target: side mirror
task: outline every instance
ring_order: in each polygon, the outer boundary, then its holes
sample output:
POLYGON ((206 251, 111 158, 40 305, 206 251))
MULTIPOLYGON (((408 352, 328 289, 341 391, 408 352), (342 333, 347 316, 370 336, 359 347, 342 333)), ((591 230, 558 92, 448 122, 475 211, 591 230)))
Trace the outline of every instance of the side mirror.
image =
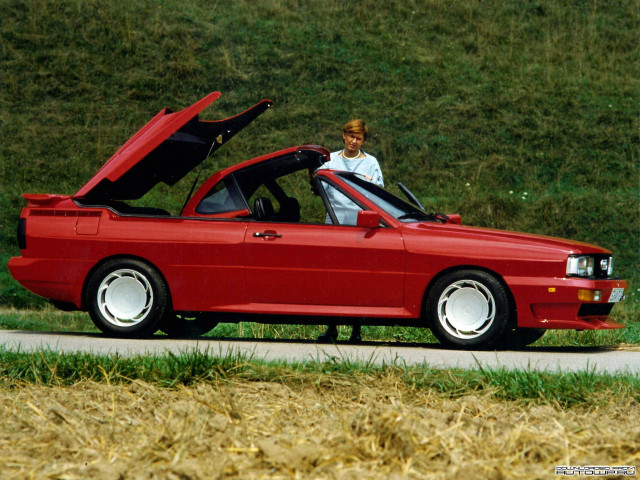
POLYGON ((378 228, 380 224, 380 217, 378 213, 370 210, 364 211, 359 211, 357 217, 357 226, 364 228, 378 228))

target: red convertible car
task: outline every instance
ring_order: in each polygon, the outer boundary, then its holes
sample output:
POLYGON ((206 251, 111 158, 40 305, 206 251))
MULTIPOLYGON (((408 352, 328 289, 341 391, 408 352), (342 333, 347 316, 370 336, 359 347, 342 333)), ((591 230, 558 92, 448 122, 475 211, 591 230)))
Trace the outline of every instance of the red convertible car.
POLYGON ((18 240, 21 256, 9 259, 10 272, 21 285, 63 309, 87 310, 98 328, 106 334, 125 337, 149 336, 159 330, 177 336, 210 330, 218 321, 252 321, 269 323, 395 325, 429 328, 442 343, 463 349, 529 345, 548 329, 608 329, 624 327, 608 317, 614 304, 624 298, 627 282, 612 277, 612 252, 599 247, 569 240, 461 225, 460 216, 427 213, 407 188, 399 184, 406 201, 356 174, 319 168, 330 158, 326 148, 312 145, 295 146, 217 171, 188 197, 181 211, 172 213, 136 202, 160 182, 173 186, 272 104, 267 99, 234 117, 219 121, 201 121, 197 114, 221 95, 216 91, 183 111, 162 110, 113 155, 97 174, 74 195, 24 194, 27 202, 18 222, 18 240), (341 224, 333 208, 337 198, 353 212, 341 224))

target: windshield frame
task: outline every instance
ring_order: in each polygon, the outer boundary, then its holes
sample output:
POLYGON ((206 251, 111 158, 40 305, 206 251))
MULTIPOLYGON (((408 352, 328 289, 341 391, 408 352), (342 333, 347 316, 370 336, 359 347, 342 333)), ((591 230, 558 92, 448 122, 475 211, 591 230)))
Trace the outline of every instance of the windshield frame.
POLYGON ((335 173, 347 186, 351 188, 378 208, 398 222, 407 223, 424 222, 422 221, 434 222, 438 221, 434 214, 428 213, 418 208, 414 205, 400 198, 383 188, 367 180, 361 175, 352 172, 340 171, 335 171, 335 173))

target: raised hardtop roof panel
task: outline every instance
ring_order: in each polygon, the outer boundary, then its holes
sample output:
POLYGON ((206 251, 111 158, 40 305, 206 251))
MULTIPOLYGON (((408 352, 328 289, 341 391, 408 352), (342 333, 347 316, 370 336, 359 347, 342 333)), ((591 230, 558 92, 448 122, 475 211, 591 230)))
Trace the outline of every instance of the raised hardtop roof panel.
POLYGON ((173 185, 272 105, 271 100, 264 100, 236 116, 217 121, 202 121, 197 117, 200 111, 220 97, 220 92, 213 92, 191 106, 179 112, 164 109, 149 122, 118 150, 90 181, 73 196, 94 202, 102 200, 131 200, 140 198, 160 182, 173 185))

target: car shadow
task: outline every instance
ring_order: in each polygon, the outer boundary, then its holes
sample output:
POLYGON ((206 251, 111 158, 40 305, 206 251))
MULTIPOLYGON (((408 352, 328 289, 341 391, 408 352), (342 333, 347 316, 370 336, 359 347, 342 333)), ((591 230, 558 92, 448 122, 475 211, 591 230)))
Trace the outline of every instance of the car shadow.
POLYGON ((398 341, 382 341, 364 340, 360 342, 350 342, 346 340, 339 340, 334 343, 321 343, 311 339, 280 339, 253 337, 242 337, 207 335, 191 338, 174 338, 161 334, 156 334, 152 336, 138 339, 126 339, 107 335, 97 332, 66 332, 44 331, 29 331, 15 330, 19 334, 39 335, 43 334, 73 337, 106 338, 119 339, 125 341, 135 341, 140 340, 157 342, 168 341, 191 341, 196 340, 201 342, 212 341, 218 342, 292 344, 326 346, 355 347, 359 346, 378 347, 421 348, 433 350, 467 351, 474 352, 505 352, 509 351, 518 352, 543 353, 604 353, 619 350, 616 345, 606 346, 530 346, 518 348, 510 348, 475 350, 462 350, 450 347, 437 343, 406 342, 398 341))

